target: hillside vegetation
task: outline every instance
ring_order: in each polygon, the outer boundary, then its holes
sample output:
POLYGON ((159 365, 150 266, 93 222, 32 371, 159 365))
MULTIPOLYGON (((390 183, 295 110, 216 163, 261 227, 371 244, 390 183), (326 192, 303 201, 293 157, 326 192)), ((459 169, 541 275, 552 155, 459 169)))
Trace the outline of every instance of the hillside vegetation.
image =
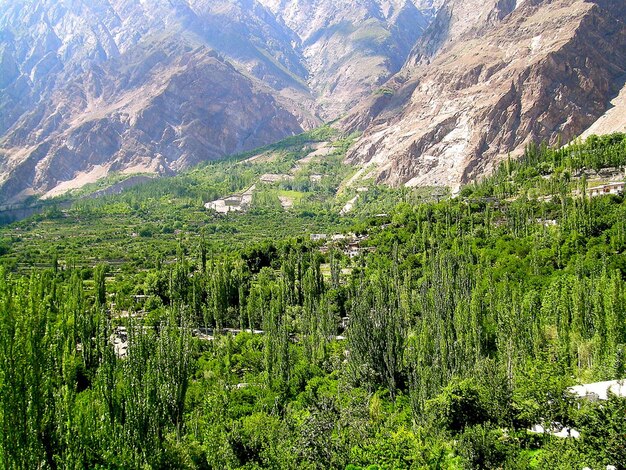
POLYGON ((357 191, 340 185, 351 173, 341 162, 350 139, 332 135, 303 140, 130 189, 120 195, 76 202, 68 211, 55 210, 1 229, 0 285, 0 465, 5 468, 335 468, 347 469, 438 468, 598 468, 610 464, 625 468, 624 400, 612 396, 607 403, 576 402, 566 389, 577 383, 626 377, 626 205, 622 194, 587 198, 587 187, 617 176, 626 162, 626 135, 614 134, 555 149, 531 145, 520 161, 505 161, 489 179, 465 187, 456 199, 425 192, 367 187, 353 212, 341 218, 338 211, 357 191), (296 170, 291 179, 258 187, 258 198, 247 213, 211 214, 202 206, 208 201, 246 190, 264 174, 289 173, 317 139, 336 149, 296 170), (535 424, 569 426, 581 432, 579 440, 527 432, 535 424), (272 199, 295 191, 301 194, 287 211, 272 199), (327 238, 311 242, 309 233, 326 233, 327 238))

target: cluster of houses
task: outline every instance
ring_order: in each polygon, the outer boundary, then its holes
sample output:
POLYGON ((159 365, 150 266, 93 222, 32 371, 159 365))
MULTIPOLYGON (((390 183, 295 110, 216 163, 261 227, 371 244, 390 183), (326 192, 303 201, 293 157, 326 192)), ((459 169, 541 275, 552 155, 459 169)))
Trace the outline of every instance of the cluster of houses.
POLYGON ((324 234, 311 234, 310 237, 311 241, 323 241, 327 242, 320 248, 321 252, 325 254, 329 252, 332 246, 333 247, 341 249, 345 255, 352 259, 363 253, 373 251, 374 247, 364 247, 360 244, 367 239, 368 235, 358 235, 351 233, 346 235, 342 234, 336 234, 332 235, 324 234))
MULTIPOLYGON (((598 171, 595 176, 606 181, 607 179, 611 182, 598 186, 587 188, 587 197, 594 197, 606 195, 623 195, 625 190, 626 169, 614 168, 606 168, 598 171), (619 181, 620 175, 624 175, 622 181, 619 181)), ((589 176, 594 177, 594 175, 588 175, 588 171, 583 170, 580 174, 574 176, 582 176, 583 174, 589 176)))

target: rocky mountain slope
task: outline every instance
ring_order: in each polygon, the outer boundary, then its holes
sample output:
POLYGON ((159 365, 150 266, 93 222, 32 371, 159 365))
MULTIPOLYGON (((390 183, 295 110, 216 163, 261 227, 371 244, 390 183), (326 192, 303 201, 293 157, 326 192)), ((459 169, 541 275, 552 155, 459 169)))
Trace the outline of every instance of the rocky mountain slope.
POLYGON ((223 2, 197 0, 186 2, 144 2, 137 0, 24 1, 0 3, 1 64, 0 112, 0 200, 19 199, 33 192, 45 192, 64 182, 75 180, 76 186, 94 180, 112 171, 153 171, 164 174, 202 161, 257 147, 318 124, 314 100, 299 77, 307 72, 299 56, 288 43, 296 37, 255 1, 223 2))
POLYGON ((421 10, 410 0, 370 0, 339 2, 332 0, 261 0, 300 37, 300 48, 309 69, 311 90, 318 95, 323 115, 327 119, 335 118, 358 103, 400 69, 417 40, 429 23, 429 16, 437 6, 431 1, 420 4, 421 10))
POLYGON ((152 63, 143 54, 129 68, 126 55, 102 67, 96 67, 54 93, 30 113, 3 142, 8 154, 7 166, 13 169, 3 190, 10 194, 18 194, 32 187, 47 191, 53 188, 60 182, 74 181, 76 187, 99 178, 112 171, 169 173, 203 161, 258 147, 288 134, 299 133, 302 128, 295 116, 279 105, 273 96, 239 73, 221 58, 202 48, 187 51, 176 45, 171 45, 171 60, 152 63), (48 137, 40 139, 38 135, 44 129, 48 137), (132 88, 126 85, 134 81, 132 88))
POLYGON ((328 0, 7 0, 0 0, 0 203, 18 201, 31 194, 52 194, 96 180, 111 172, 151 172, 165 175, 204 161, 255 148, 347 114, 339 124, 347 131, 363 131, 347 160, 363 167, 356 178, 371 177, 392 184, 456 186, 488 172, 505 154, 518 154, 529 141, 569 139, 584 131, 623 129, 626 68, 626 4, 621 0, 359 0, 340 2, 328 0))
POLYGON ((542 0, 510 1, 448 0, 441 8, 436 19, 414 49, 403 70, 386 84, 389 92, 371 100, 342 123, 347 130, 361 129, 365 134, 350 152, 349 162, 365 165, 357 177, 373 177, 392 184, 457 186, 487 172, 508 153, 519 154, 530 141, 565 141, 580 134, 612 107, 610 102, 623 87, 626 70, 626 17, 622 1, 542 0))
POLYGON ((399 70, 438 5, 438 0, 419 0, 424 14, 411 2, 400 0, 358 0, 340 3, 296 1, 246 0, 0 0, 0 201, 5 202, 63 187, 79 186, 113 171, 169 173, 206 159, 216 158, 272 142, 339 116, 399 70))

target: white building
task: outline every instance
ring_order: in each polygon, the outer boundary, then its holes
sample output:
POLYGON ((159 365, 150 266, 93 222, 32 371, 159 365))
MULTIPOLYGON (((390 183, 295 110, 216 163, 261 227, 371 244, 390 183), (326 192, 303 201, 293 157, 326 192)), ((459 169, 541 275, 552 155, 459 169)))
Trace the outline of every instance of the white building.
POLYGON ((615 182, 588 189, 587 193, 589 197, 594 197, 604 195, 619 195, 624 193, 625 186, 625 182, 615 182))
MULTIPOLYGON (((608 400, 608 396, 610 392, 620 397, 626 397, 626 379, 600 382, 579 385, 568 388, 568 391, 580 399, 584 399, 592 401, 603 400, 608 400)), ((528 432, 543 434, 550 434, 556 437, 565 438, 573 438, 578 439, 581 435, 576 429, 565 427, 557 423, 551 423, 547 428, 541 424, 534 425, 528 432)))
POLYGON ((626 397, 626 379, 600 382, 599 382, 574 386, 569 388, 568 390, 579 398, 583 398, 594 401, 599 400, 607 400, 609 392, 621 397, 626 397))

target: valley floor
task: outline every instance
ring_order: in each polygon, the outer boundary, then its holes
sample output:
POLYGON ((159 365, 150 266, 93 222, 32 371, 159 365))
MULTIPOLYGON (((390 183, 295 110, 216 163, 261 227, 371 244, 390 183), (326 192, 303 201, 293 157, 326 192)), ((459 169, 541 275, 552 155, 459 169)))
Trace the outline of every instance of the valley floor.
POLYGON ((0 425, 0 465, 5 468, 154 468, 525 469, 625 468, 625 399, 620 391, 594 401, 579 385, 626 378, 626 206, 623 191, 590 197, 590 179, 626 165, 626 135, 593 137, 560 149, 529 145, 522 160, 504 162, 489 179, 465 186, 456 198, 441 194, 439 189, 392 189, 370 184, 366 191, 344 185, 353 171, 342 164, 349 139, 341 136, 303 137, 263 151, 264 157, 249 161, 251 155, 202 167, 166 180, 155 180, 95 199, 65 198, 70 207, 49 206, 42 214, 0 228, 0 425), (249 210, 218 215, 203 205, 254 187, 249 210), (335 150, 323 158, 302 163, 303 156, 320 140, 335 150), (530 432, 539 430, 576 430, 578 437, 530 432), (282 207, 280 196, 293 198, 293 208, 282 207), (352 211, 338 214, 352 200, 352 211))

